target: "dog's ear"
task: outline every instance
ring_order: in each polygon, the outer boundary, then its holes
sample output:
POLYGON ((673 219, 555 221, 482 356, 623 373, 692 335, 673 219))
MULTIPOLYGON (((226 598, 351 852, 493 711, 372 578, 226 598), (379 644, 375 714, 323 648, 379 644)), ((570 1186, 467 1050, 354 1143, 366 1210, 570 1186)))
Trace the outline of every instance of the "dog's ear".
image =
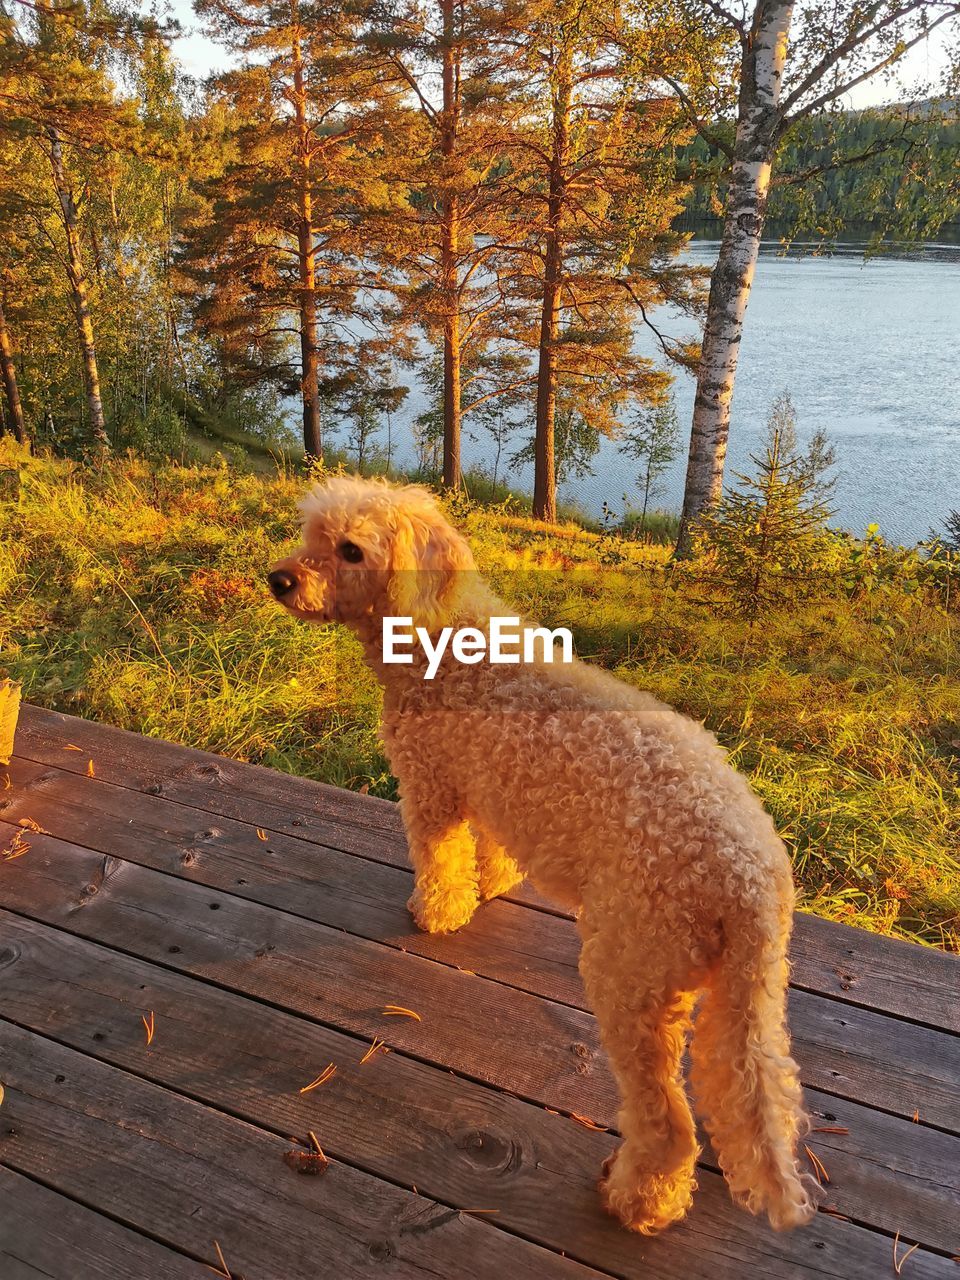
POLYGON ((464 592, 466 580, 474 575, 475 565, 468 543, 446 520, 427 494, 422 502, 397 507, 391 561, 390 598, 398 616, 411 616, 414 624, 429 626, 443 623, 446 618, 455 616, 457 605, 464 592))

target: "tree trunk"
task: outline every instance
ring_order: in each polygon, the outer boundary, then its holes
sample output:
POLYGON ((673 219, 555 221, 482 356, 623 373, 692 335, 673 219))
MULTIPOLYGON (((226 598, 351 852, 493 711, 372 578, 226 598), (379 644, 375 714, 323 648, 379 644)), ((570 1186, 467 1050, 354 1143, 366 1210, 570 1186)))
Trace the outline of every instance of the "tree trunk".
POLYGON ((459 200, 452 186, 452 161, 456 148, 459 105, 458 85, 459 55, 454 43, 454 0, 441 0, 443 30, 441 150, 444 165, 441 219, 441 255, 443 326, 443 486, 457 491, 461 484, 461 429, 462 423, 460 305, 457 257, 459 234, 459 200))
POLYGON ((743 325, 759 252, 773 161, 781 125, 779 106, 788 35, 794 7, 793 0, 759 0, 743 55, 736 135, 721 247, 712 276, 699 366, 682 512, 676 554, 681 557, 689 555, 692 524, 721 497, 732 399, 743 325))
POLYGON ((2 298, 0 296, 0 368, 10 420, 10 427, 17 442, 21 444, 27 443, 23 412, 19 394, 11 340, 6 324, 2 298))
POLYGON ((291 0, 291 14, 293 35, 292 54, 294 89, 294 106, 297 130, 299 177, 298 265, 300 285, 299 309, 301 358, 301 396, 302 400, 304 451, 308 458, 322 458, 322 442, 319 387, 319 359, 317 337, 316 266, 315 231, 312 208, 310 135, 306 109, 306 89, 298 4, 297 0, 291 0))
POLYGON ((538 358, 533 514, 536 519, 556 521, 556 486, 555 433, 560 305, 563 268, 562 221, 566 194, 565 187, 569 148, 569 123, 572 95, 572 61, 565 49, 560 58, 552 108, 552 142, 548 205, 548 214, 538 358))
POLYGON ((87 280, 81 252, 78 214, 72 191, 65 175, 60 135, 56 128, 51 126, 47 128, 54 185, 61 211, 65 234, 67 253, 67 272, 70 285, 83 361, 85 389, 91 432, 96 443, 101 449, 109 449, 100 386, 93 326, 89 306, 87 280))

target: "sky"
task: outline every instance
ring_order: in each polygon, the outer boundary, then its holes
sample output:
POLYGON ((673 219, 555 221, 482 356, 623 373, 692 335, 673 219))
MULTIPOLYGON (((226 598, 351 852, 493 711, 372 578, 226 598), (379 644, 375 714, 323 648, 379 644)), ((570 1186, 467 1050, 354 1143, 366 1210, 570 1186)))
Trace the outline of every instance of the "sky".
MULTIPOLYGON (((942 76, 947 63, 946 38, 937 30, 928 40, 916 46, 899 65, 896 81, 892 84, 877 77, 856 88, 845 100, 848 108, 859 109, 909 96, 909 89, 919 81, 936 84, 942 76)), ((174 43, 174 50, 184 68, 190 75, 201 78, 223 71, 230 66, 230 56, 224 48, 202 35, 201 25, 193 13, 192 0, 164 0, 171 16, 179 21, 183 34, 174 43)))

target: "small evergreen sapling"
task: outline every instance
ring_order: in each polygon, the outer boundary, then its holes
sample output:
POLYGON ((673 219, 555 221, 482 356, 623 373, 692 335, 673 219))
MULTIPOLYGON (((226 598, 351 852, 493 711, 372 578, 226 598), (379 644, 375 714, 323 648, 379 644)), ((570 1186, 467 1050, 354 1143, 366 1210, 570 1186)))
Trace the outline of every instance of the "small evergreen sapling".
POLYGON ((702 579, 714 589, 714 601, 727 612, 743 617, 752 627, 762 615, 814 596, 827 569, 831 539, 825 525, 831 514, 817 494, 818 481, 805 471, 801 461, 785 452, 779 430, 773 428, 771 440, 762 456, 751 456, 757 468, 756 477, 738 476, 739 485, 698 521, 694 543, 702 579))
POLYGON ((827 476, 836 464, 836 453, 823 428, 816 428, 804 455, 799 452, 796 409, 789 393, 785 389, 773 402, 767 422, 766 447, 772 447, 775 438, 779 437, 780 451, 786 465, 803 481, 808 492, 824 503, 828 501, 836 482, 836 476, 827 476))

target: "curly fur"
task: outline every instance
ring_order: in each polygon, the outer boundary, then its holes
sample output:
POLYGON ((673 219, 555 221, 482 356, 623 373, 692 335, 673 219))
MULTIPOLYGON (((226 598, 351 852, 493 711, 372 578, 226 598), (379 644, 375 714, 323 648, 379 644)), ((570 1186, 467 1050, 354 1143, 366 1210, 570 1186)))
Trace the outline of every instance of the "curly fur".
POLYGON ((786 958, 794 901, 789 862, 771 820, 710 732, 651 697, 585 664, 459 665, 448 652, 434 681, 424 681, 422 655, 409 666, 382 665, 382 616, 409 614, 419 626, 488 626, 491 615, 509 613, 477 576, 468 544, 445 519, 429 492, 339 476, 312 490, 303 501, 303 547, 281 565, 297 582, 282 602, 294 615, 314 621, 343 621, 355 631, 385 689, 383 737, 399 787, 416 886, 409 906, 420 929, 452 931, 468 923, 480 902, 510 890, 526 875, 541 891, 577 911, 582 942, 581 971, 621 1093, 622 1145, 602 1173, 602 1200, 624 1225, 649 1235, 682 1218, 690 1206, 699 1146, 680 1064, 692 1025, 692 1084, 700 1113, 735 1199, 781 1229, 807 1222, 815 1210, 813 1183, 797 1168, 796 1143, 805 1121, 797 1069, 790 1056, 785 1020, 786 958), (347 564, 340 549, 346 539, 363 550, 362 564, 347 564))

